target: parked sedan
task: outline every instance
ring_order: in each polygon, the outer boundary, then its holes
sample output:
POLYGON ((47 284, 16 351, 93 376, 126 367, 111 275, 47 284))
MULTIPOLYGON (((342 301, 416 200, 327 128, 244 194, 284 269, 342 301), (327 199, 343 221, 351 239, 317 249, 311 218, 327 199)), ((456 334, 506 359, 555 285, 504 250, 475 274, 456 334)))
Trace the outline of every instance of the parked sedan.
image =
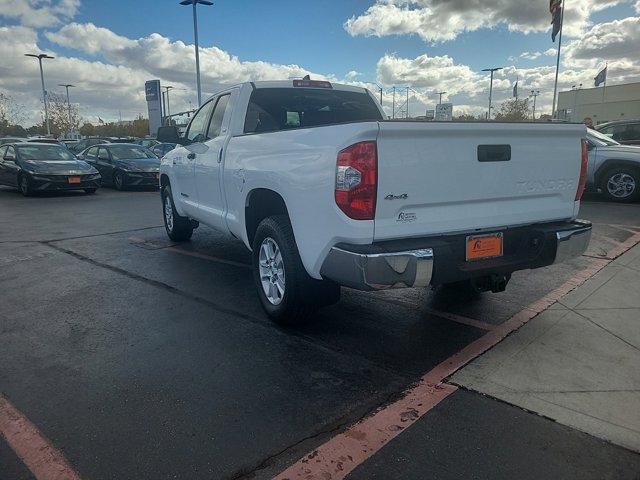
POLYGON ((151 186, 158 187, 159 181, 159 175, 160 159, 149 150, 137 144, 104 144, 91 147, 84 151, 79 157, 96 168, 102 176, 104 183, 110 185, 119 190, 135 186, 151 186))
POLYGON ((640 146, 640 119, 638 120, 620 120, 604 123, 597 126, 596 129, 603 134, 610 137, 617 142, 624 145, 635 145, 640 146))
POLYGON ((177 144, 173 143, 161 143, 156 145, 151 148, 151 151, 155 154, 160 158, 161 158, 167 153, 175 148, 176 148, 177 144))
POLYGON ((55 190, 83 190, 89 194, 94 193, 100 186, 100 175, 97 170, 85 162, 77 159, 68 149, 60 145, 44 143, 25 143, 8 144, 0 147, 0 184, 18 187, 26 197, 37 192, 55 190))
POLYGON ((589 158, 587 180, 589 186, 595 190, 599 190, 610 200, 620 202, 630 202, 640 199, 640 147, 622 145, 605 135, 593 129, 587 129, 587 136, 589 158))
POLYGON ((90 147, 94 145, 100 144, 109 143, 109 139, 98 137, 91 137, 80 140, 73 145, 69 147, 70 150, 76 154, 77 154, 90 147))
POLYGON ((0 146, 11 143, 25 142, 26 140, 25 138, 11 137, 3 137, 5 138, 0 138, 0 146))

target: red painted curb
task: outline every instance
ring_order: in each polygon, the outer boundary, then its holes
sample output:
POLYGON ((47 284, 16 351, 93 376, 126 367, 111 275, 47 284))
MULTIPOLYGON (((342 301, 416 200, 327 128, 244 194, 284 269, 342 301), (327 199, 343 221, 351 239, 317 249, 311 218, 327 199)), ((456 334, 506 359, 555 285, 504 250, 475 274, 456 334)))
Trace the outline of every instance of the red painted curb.
POLYGON ((25 416, 14 407, 4 396, 0 395, 0 434, 38 480, 81 480, 80 476, 70 465, 64 457, 25 416))

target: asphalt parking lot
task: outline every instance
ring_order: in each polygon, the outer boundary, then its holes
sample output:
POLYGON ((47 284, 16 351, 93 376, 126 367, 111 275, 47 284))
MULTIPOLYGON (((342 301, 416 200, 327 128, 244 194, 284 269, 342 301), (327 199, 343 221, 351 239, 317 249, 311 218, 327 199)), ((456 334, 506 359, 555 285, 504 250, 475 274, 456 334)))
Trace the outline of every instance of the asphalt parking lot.
MULTIPOLYGON (((398 400, 406 389, 481 338, 512 319, 598 262, 606 262, 629 247, 640 231, 640 205, 615 205, 591 196, 584 202, 580 216, 594 222, 594 234, 588 254, 567 264, 515 273, 505 293, 476 295, 444 290, 398 290, 367 294, 344 289, 341 302, 320 312, 309 326, 285 329, 273 325, 263 314, 253 288, 248 253, 240 243, 201 226, 190 243, 174 245, 165 237, 158 192, 154 191, 118 192, 103 188, 95 195, 74 194, 26 198, 10 188, 0 188, 0 292, 0 392, 65 458, 82 479, 181 478, 197 479, 272 478, 359 420, 398 400)), ((398 435, 389 446, 357 465, 348 478, 639 478, 640 454, 483 394, 460 387, 411 425, 411 435, 398 435)), ((0 438, 0 480, 39 478, 32 467, 0 438)))

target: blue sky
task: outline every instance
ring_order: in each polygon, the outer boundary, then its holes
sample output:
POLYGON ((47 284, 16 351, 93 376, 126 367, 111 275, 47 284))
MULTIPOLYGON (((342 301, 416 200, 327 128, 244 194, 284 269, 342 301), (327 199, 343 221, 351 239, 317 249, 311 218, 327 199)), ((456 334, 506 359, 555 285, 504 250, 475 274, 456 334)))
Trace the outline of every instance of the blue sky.
MULTIPOLYGON (((487 82, 480 69, 490 66, 508 66, 494 85, 498 98, 506 98, 517 76, 524 87, 542 89, 540 109, 550 104, 549 67, 555 65, 555 56, 544 51, 554 47, 548 32, 548 0, 531 0, 519 11, 512 8, 511 0, 487 0, 480 12, 475 1, 459 0, 450 4, 433 0, 338 0, 328 2, 302 2, 298 0, 247 1, 217 0, 212 7, 198 6, 201 47, 214 47, 239 60, 234 64, 218 68, 217 49, 211 56, 209 83, 253 79, 260 76, 292 75, 291 64, 295 73, 304 70, 340 80, 382 83, 385 87, 410 85, 416 92, 415 105, 419 110, 434 100, 431 92, 441 89, 451 92, 450 99, 471 113, 478 113, 485 101, 487 82), (267 74, 253 62, 267 62, 274 67, 267 74), (357 18, 357 27, 347 29, 344 22, 357 18), (359 76, 345 77, 349 71, 357 71, 359 76), (525 52, 534 53, 526 58, 520 56, 525 52)), ((183 78, 167 73, 173 65, 184 74, 184 93, 176 93, 176 102, 192 100, 190 49, 179 49, 178 41, 191 45, 193 38, 191 7, 179 6, 178 1, 126 0, 0 0, 0 27, 21 27, 26 40, 19 46, 12 47, 16 35, 7 30, 3 32, 9 44, 3 48, 19 60, 21 48, 38 48, 75 61, 79 68, 87 68, 83 62, 92 62, 109 77, 120 77, 123 67, 130 69, 131 89, 120 103, 127 112, 144 109, 144 105, 131 107, 133 100, 140 102, 140 92, 133 92, 138 74, 175 83, 183 78), (157 69, 142 57, 146 52, 170 63, 157 69), (29 19, 34 9, 44 17, 39 23, 29 19), (153 34, 159 34, 166 45, 148 41, 153 34), (137 53, 123 54, 121 49, 137 49, 137 53)), ((640 78, 639 59, 619 56, 619 43, 636 44, 635 22, 640 15, 640 0, 571 0, 574 10, 568 11, 565 44, 570 52, 563 62, 563 86, 576 82, 587 84, 603 62, 610 60, 611 72, 622 82, 640 78), (612 22, 623 21, 630 32, 628 42, 622 29, 616 25, 623 38, 611 39, 606 34, 614 29, 612 22), (603 47, 602 51, 591 52, 593 44, 603 47)), ((77 95, 87 102, 90 92, 77 90, 77 95)), ((0 81, 0 87, 9 91, 13 83, 0 81)), ((100 80, 101 88, 110 89, 104 84, 114 80, 100 80)), ((90 90, 91 79, 85 79, 84 88, 90 90)), ((108 102, 118 101, 115 91, 108 102)))

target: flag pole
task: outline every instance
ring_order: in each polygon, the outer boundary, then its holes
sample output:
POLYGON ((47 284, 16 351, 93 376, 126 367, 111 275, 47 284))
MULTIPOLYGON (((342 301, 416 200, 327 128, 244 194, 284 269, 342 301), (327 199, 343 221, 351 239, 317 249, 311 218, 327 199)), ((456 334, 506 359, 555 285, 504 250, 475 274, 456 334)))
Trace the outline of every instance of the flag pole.
POLYGON ((556 71, 555 76, 554 91, 552 107, 552 118, 557 118, 556 109, 556 105, 557 91, 560 59, 562 42, 563 26, 564 15, 565 1, 567 0, 563 0, 562 2, 561 17, 558 47, 557 54, 556 71))

